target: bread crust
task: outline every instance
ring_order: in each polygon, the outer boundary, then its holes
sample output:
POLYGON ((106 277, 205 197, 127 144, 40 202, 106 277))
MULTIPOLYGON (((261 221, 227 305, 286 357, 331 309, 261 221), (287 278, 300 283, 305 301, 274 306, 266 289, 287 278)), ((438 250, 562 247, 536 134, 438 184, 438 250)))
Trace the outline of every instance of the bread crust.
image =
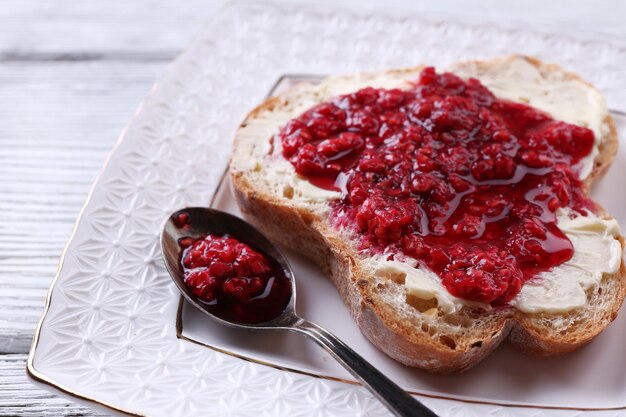
MULTIPOLYGON (((244 216, 272 239, 307 256, 317 263, 331 279, 363 334, 378 348, 394 359, 406 365, 421 368, 434 373, 452 373, 465 371, 478 363, 505 340, 521 351, 535 355, 560 355, 577 349, 590 341, 614 320, 626 294, 626 270, 623 259, 618 273, 604 276, 602 282, 606 284, 604 309, 594 316, 594 322, 569 330, 565 335, 548 331, 543 324, 547 316, 560 316, 553 314, 526 314, 511 308, 495 309, 490 312, 481 312, 481 321, 471 331, 465 343, 452 343, 441 336, 437 339, 425 330, 416 329, 415 324, 403 322, 392 306, 386 305, 378 294, 377 283, 369 278, 360 265, 358 254, 332 230, 326 222, 312 211, 287 204, 284 200, 257 188, 247 175, 231 162, 230 172, 234 196, 244 216)), ((584 183, 586 190, 605 173, 616 155, 618 143, 616 127, 612 117, 607 114, 605 121, 609 132, 601 142, 592 172, 584 183)), ((279 96, 267 100, 248 114, 235 138, 234 148, 238 149, 241 129, 260 114, 280 108, 282 101, 279 96)), ((535 58, 522 57, 543 71, 564 71, 554 64, 545 64, 535 58)), ((419 72, 418 67, 389 71, 396 74, 419 72)), ((565 72, 566 76, 581 80, 577 74, 565 72)), ((475 61, 475 65, 490 65, 489 61, 475 61)), ((477 317, 470 310, 467 317, 477 317)), ((619 237, 623 248, 625 242, 619 237)), ((504 59, 520 58, 515 56, 504 59)))

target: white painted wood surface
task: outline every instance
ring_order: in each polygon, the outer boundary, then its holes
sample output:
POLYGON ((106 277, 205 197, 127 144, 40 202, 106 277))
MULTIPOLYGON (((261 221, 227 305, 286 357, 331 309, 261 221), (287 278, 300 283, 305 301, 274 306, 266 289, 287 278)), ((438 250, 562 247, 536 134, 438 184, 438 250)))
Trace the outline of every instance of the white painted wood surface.
MULTIPOLYGON (((98 172, 113 143, 138 104, 169 61, 180 51, 201 25, 219 6, 222 0, 56 0, 4 0, 0 9, 0 416, 95 416, 100 414, 33 387, 25 377, 25 361, 34 328, 41 314, 46 292, 77 215, 98 172)), ((618 0, 551 2, 532 0, 525 2, 490 0, 481 3, 481 9, 468 0, 406 2, 394 0, 395 4, 433 13, 467 14, 487 21, 524 23, 544 31, 563 31, 576 35, 600 36, 626 43, 625 3, 618 0)))
POLYGON ((55 273, 59 257, 89 190, 115 140, 137 106, 169 61, 174 58, 218 5, 215 1, 140 1, 72 1, 4 0, 0 9, 0 416, 65 416, 102 415, 34 387, 25 377, 25 362, 33 331, 41 314, 47 289, 55 273))

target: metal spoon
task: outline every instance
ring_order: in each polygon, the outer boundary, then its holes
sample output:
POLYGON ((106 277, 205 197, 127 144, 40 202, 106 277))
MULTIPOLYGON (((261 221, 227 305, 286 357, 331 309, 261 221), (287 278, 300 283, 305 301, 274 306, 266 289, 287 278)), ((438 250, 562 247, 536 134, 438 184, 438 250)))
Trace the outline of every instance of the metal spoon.
POLYGON ((308 336, 327 351, 353 375, 358 379, 396 416, 432 417, 436 415, 422 404, 403 390, 330 332, 315 324, 299 317, 295 311, 295 280, 291 269, 284 255, 260 232, 244 220, 230 214, 209 208, 189 208, 182 210, 190 217, 186 227, 180 228, 176 218, 179 212, 172 214, 165 224, 161 236, 162 254, 168 271, 181 292, 190 303, 220 323, 233 328, 260 330, 288 330, 308 336), (182 249, 179 244, 179 239, 186 237, 201 238, 211 233, 218 235, 229 234, 274 259, 281 265, 291 282, 292 293, 290 301, 282 313, 270 321, 256 324, 244 324, 223 319, 213 314, 207 309, 207 305, 198 299, 184 282, 184 275, 180 261, 182 249))

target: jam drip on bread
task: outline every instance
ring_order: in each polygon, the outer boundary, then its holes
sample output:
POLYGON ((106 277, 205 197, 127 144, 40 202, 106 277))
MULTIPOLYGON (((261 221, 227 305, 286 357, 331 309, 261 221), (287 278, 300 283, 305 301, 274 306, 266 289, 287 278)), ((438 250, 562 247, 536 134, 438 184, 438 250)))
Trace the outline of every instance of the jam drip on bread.
POLYGON ((312 108, 286 124, 278 134, 284 157, 291 162, 296 172, 317 187, 343 192, 342 198, 331 203, 331 220, 336 227, 347 227, 358 235, 361 250, 393 257, 399 253, 418 260, 418 267, 427 267, 437 273, 450 293, 464 299, 503 306, 518 293, 524 282, 571 259, 574 247, 557 225, 557 209, 567 208, 582 215, 595 210, 593 202, 587 198, 579 174, 582 159, 592 151, 595 136, 590 129, 555 120, 549 115, 527 105, 499 99, 475 79, 464 80, 450 73, 437 74, 433 68, 426 68, 409 90, 364 88, 354 93, 333 98, 312 108))

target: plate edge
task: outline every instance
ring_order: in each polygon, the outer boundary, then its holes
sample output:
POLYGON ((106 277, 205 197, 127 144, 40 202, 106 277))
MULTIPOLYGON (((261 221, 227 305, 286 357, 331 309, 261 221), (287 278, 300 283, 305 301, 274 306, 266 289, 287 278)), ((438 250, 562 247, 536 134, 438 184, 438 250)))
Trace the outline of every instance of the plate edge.
MULTIPOLYGON (((153 91, 160 86, 165 75, 198 40, 201 35, 206 32, 206 28, 228 10, 239 7, 264 5, 276 8, 286 7, 292 9, 313 7, 314 3, 309 0, 297 6, 285 1, 273 0, 252 1, 248 0, 226 0, 203 25, 192 39, 171 62, 167 64, 165 70, 151 87, 146 97, 142 100, 116 140, 104 161, 88 193, 85 201, 73 225, 71 234, 62 251, 55 274, 46 295, 43 313, 35 329, 26 364, 26 373, 28 377, 41 384, 46 385, 72 397, 91 402, 111 410, 132 416, 145 417, 146 416, 78 392, 71 389, 38 371, 34 365, 34 361, 43 324, 49 310, 54 289, 61 272, 70 245, 73 241, 83 215, 92 199, 93 194, 110 162, 124 140, 129 128, 138 117, 153 91)), ((626 410, 626 406, 603 408, 573 408, 495 403, 469 400, 411 392, 413 394, 430 398, 474 404, 493 405, 514 408, 523 408, 545 410, 596 411, 607 411, 626 410)), ((579 42, 584 42, 586 37, 576 37, 563 34, 540 31, 534 28, 524 29, 545 36, 552 35, 561 36, 579 42)), ((590 33, 587 40, 610 44, 613 47, 624 48, 614 40, 593 37, 590 33)), ((511 22, 510 26, 500 26, 493 23, 481 23, 499 30, 525 30, 511 22)), ((319 378, 337 380, 348 384, 361 385, 356 382, 311 374, 285 368, 279 368, 319 378)), ((474 27, 482 24, 474 19, 469 23, 464 23, 451 15, 451 21, 456 24, 474 27)), ((357 7, 334 6, 340 10, 354 12, 357 7)), ((213 347, 188 338, 181 334, 183 339, 213 349, 213 347)), ((608 110, 626 117, 626 111, 615 109, 608 110)), ((253 360, 251 361, 273 367, 278 367, 253 360)), ((215 189, 219 190, 223 176, 215 189)), ((278 83, 286 74, 276 79, 278 83)), ((244 357, 234 354, 244 360, 250 360, 244 357)), ((441 21, 444 19, 440 16, 436 21, 441 21)), ((176 336, 180 339, 177 328, 176 336)), ((224 175, 228 172, 227 166, 224 175)), ((414 17, 418 12, 413 12, 414 17)))

